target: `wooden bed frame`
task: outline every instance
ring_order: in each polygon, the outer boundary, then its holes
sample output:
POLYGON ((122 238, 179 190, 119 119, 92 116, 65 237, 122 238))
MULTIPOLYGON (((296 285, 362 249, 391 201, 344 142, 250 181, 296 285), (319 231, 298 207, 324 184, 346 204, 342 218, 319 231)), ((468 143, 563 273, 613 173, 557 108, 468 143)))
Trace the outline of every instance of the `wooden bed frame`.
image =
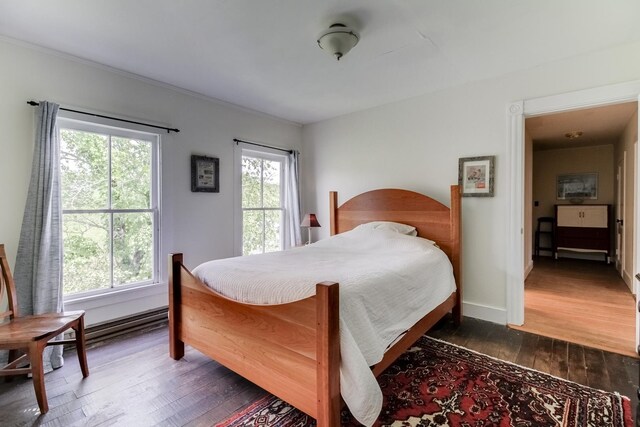
MULTIPOLYGON (((192 275, 184 265, 182 254, 171 254, 169 269, 169 306, 170 354, 176 361, 183 357, 185 344, 190 345, 249 380, 315 418, 319 427, 340 426, 341 400, 339 378, 340 357, 339 338, 339 287, 337 283, 324 282, 316 285, 316 295, 299 301, 278 305, 252 305, 231 300, 213 291, 192 275)), ((372 221, 393 221, 416 226, 419 236, 434 240, 452 261, 457 290, 449 298, 420 320, 386 352, 382 361, 371 368, 376 377, 431 327, 451 310, 456 323, 462 320, 461 300, 462 294, 460 267, 461 215, 459 186, 451 186, 451 209, 423 194, 404 190, 392 189, 375 190, 356 196, 338 208, 336 191, 330 193, 331 235, 347 231, 360 224, 372 221)))

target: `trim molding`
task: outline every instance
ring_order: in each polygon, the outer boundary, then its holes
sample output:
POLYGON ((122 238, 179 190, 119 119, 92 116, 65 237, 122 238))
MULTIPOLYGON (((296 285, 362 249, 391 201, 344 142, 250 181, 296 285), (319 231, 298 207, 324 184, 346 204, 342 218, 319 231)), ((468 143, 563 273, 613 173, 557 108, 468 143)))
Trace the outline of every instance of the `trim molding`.
POLYGON ((624 270, 622 276, 623 280, 631 292, 633 293, 633 279, 631 275, 628 271, 624 270))
MULTIPOLYGON (((634 232, 632 238, 632 249, 633 253, 631 265, 632 273, 632 282, 631 289, 638 302, 638 281, 633 273, 639 271, 640 263, 639 265, 640 237, 639 229, 640 225, 640 152, 638 144, 638 135, 636 135, 636 140, 634 144, 633 164, 634 178, 634 192, 633 203, 634 207, 633 214, 633 222, 634 232)), ((638 315, 636 312, 636 343, 640 345, 640 324, 638 324, 638 315)), ((640 113, 637 122, 637 130, 640 131, 640 113)), ((638 96, 638 104, 640 107, 640 93, 638 96)))
POLYGON ((525 281, 526 279, 532 270, 534 265, 533 261, 531 260, 529 260, 529 262, 525 268, 524 277, 525 281))
POLYGON ((167 293, 168 285, 165 283, 158 283, 123 289, 71 299, 64 301, 65 310, 78 310, 80 309, 87 310, 121 303, 135 299, 146 298, 153 296, 167 293))
POLYGON ((638 101, 638 96, 640 93, 640 80, 634 80, 629 82, 587 89, 578 91, 538 98, 529 99, 524 101, 524 114, 528 117, 566 111, 621 103, 625 102, 638 101))
POLYGON ((101 323, 108 322, 121 318, 129 316, 137 315, 148 310, 153 310, 167 305, 167 301, 168 289, 166 284, 155 284, 141 287, 120 290, 103 294, 88 296, 84 298, 64 302, 65 310, 85 310, 85 327, 88 328, 101 323))
POLYGON ((503 325, 507 325, 507 313, 506 309, 479 304, 463 302, 463 312, 465 317, 470 317, 503 325))
POLYGON ((510 178, 508 182, 508 225, 506 246, 507 250, 507 276, 506 281, 507 287, 506 291, 507 301, 506 320, 509 324, 522 325, 524 321, 524 229, 524 142, 525 138, 524 127, 524 100, 509 104, 507 111, 508 135, 507 156, 509 160, 508 174, 510 178))
POLYGON ((167 83, 148 77, 91 60, 57 50, 3 35, 0 35, 0 40, 10 44, 77 63, 117 74, 122 76, 176 92, 218 105, 227 107, 295 126, 300 128, 304 125, 298 122, 292 121, 230 102, 167 83))

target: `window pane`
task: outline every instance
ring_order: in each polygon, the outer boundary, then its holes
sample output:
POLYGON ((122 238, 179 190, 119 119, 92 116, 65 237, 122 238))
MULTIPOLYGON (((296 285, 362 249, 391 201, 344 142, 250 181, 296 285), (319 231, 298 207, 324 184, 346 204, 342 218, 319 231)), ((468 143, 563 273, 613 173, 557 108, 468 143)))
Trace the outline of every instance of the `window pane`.
POLYGON ((281 251, 281 243, 280 239, 281 235, 281 229, 282 211, 278 210, 273 210, 269 211, 265 211, 265 252, 281 251))
POLYGON ((63 243, 64 247, 63 266, 63 286, 64 294, 68 294, 106 288, 110 288, 110 251, 109 238, 110 230, 108 214, 68 214, 63 216, 63 243))
POLYGON ((262 167, 262 160, 257 158, 243 156, 242 161, 242 208, 262 207, 261 187, 262 167))
POLYGON ((249 255, 263 252, 263 230, 264 216, 263 211, 243 211, 243 255, 249 255))
POLYGON ((276 208, 281 208, 280 195, 280 176, 281 162, 273 161, 263 160, 263 207, 276 208))
POLYGON ((146 209, 151 207, 152 169, 152 146, 150 142, 117 137, 112 137, 111 159, 112 209, 146 209))
POLYGON ((61 129, 60 133, 61 167, 61 180, 63 209, 104 209, 108 207, 108 136, 98 134, 66 129, 61 129))
POLYGON ((114 286, 151 280, 153 276, 153 226, 152 213, 146 212, 144 213, 121 213, 113 215, 113 245, 114 267, 114 286))

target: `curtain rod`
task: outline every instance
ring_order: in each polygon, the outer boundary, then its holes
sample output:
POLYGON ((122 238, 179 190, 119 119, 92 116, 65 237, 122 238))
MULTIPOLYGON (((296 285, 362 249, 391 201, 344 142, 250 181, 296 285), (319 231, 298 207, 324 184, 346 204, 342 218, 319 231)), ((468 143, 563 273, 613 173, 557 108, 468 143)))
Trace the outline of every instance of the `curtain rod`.
MULTIPOLYGON (((135 121, 123 119, 115 117, 86 112, 77 110, 60 107, 59 109, 62 110, 95 117, 108 119, 112 120, 141 125, 154 128, 165 130, 169 133, 172 132, 180 132, 180 130, 176 128, 171 128, 135 121)), ((35 101, 27 101, 27 104, 38 107, 39 103, 35 101)))
POLYGON ((294 150, 290 150, 271 146, 253 142, 243 140, 234 138, 233 141, 237 143, 243 143, 261 147, 266 148, 292 153, 293 151, 294 150))

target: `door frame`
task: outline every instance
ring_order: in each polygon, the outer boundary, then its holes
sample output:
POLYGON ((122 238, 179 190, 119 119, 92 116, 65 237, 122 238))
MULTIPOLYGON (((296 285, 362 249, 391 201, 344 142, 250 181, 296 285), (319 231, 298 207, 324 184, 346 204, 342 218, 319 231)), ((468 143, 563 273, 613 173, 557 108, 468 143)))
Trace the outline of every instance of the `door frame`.
MULTIPOLYGON (((525 118, 592 107, 635 101, 640 103, 640 80, 629 82, 538 98, 517 101, 507 105, 507 155, 508 171, 507 206, 508 210, 507 233, 507 275, 506 279, 507 309, 507 323, 521 326, 524 322, 524 196, 525 192, 524 181, 524 159, 525 147, 524 122, 525 118)), ((639 202, 638 189, 636 185, 634 198, 636 218, 638 214, 639 202)), ((640 233, 634 223, 634 242, 638 241, 640 233)))
MULTIPOLYGON (((615 258, 615 266, 620 268, 619 272, 622 279, 624 280, 625 264, 625 244, 626 244, 624 228, 626 219, 625 215, 626 199, 626 168, 627 154, 624 149, 622 159, 616 164, 616 180, 615 213, 615 233, 614 231, 616 249, 615 258), (618 220, 622 221, 622 225, 619 225, 618 220), (621 228, 622 232, 618 232, 621 228)), ((632 284, 627 285, 632 287, 632 284)))
MULTIPOLYGON (((634 192, 634 216, 633 220, 634 232, 634 236, 632 244, 632 249, 633 253, 632 258, 632 275, 631 279, 632 283, 632 292, 636 297, 636 298, 638 304, 638 280, 635 279, 635 275, 640 269, 640 230, 637 229, 640 227, 640 200, 637 199, 640 195, 640 174, 638 170, 640 166, 640 153, 638 149, 638 137, 633 145, 633 182, 635 191, 634 192)), ((636 330, 637 338, 637 343, 640 343, 640 326, 637 326, 636 330)), ((640 134, 640 113, 639 111, 638 131, 640 134)), ((637 315, 637 322, 640 321, 640 317, 637 315)), ((640 105, 640 97, 639 99, 639 107, 640 105)), ((636 303, 636 307, 639 307, 636 303)))

